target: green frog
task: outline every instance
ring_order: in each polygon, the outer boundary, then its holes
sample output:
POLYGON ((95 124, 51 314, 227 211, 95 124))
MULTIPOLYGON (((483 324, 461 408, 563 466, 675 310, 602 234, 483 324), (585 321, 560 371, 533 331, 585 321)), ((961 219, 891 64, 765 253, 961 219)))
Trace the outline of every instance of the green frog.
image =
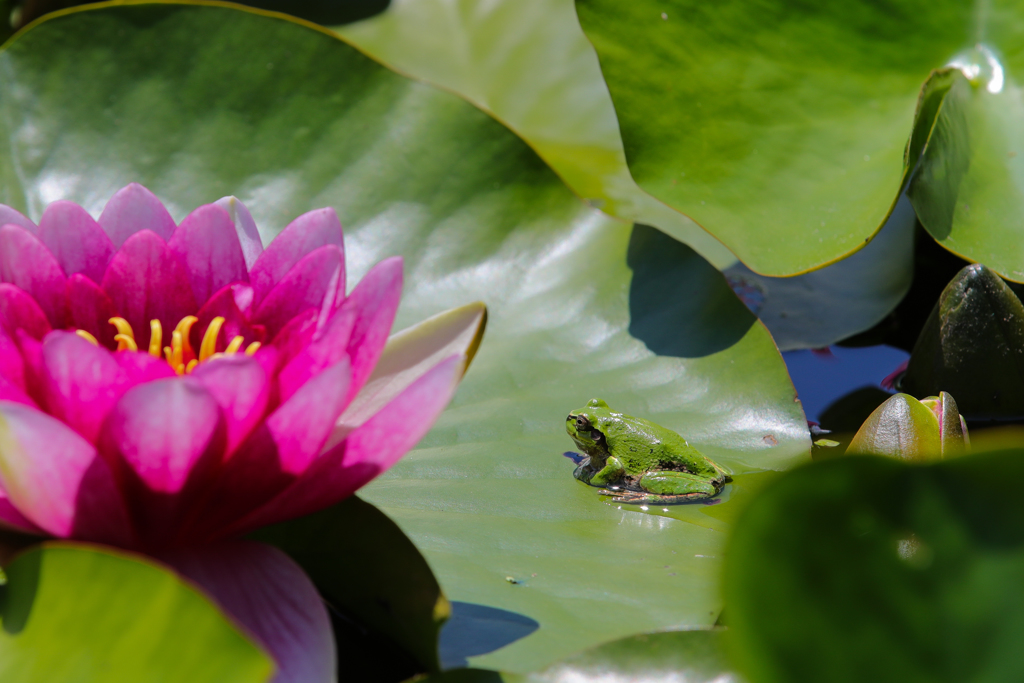
POLYGON ((586 456, 579 463, 574 473, 576 478, 593 486, 604 487, 601 493, 614 496, 613 501, 634 504, 671 504, 704 500, 718 495, 731 478, 726 470, 709 459, 678 434, 648 420, 612 411, 602 399, 591 399, 583 409, 571 412, 566 419, 566 431, 586 456))

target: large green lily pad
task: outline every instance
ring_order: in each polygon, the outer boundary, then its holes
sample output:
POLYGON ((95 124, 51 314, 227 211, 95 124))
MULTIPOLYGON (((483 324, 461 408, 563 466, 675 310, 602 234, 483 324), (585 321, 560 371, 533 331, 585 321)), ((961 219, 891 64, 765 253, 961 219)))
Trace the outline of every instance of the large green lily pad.
POLYGON ((178 220, 195 206, 232 192, 247 204, 268 238, 297 214, 318 206, 334 206, 344 225, 351 283, 385 255, 404 254, 407 277, 398 328, 479 297, 491 312, 487 335, 452 406, 417 450, 362 494, 395 520, 426 556, 449 599, 515 611, 541 624, 536 633, 474 663, 515 671, 530 670, 583 648, 640 630, 713 624, 720 609, 717 585, 724 528, 761 471, 783 469, 809 455, 809 437, 786 370, 766 330, 734 297, 719 272, 696 253, 660 232, 615 221, 579 201, 521 139, 462 99, 388 71, 334 37, 290 22, 223 7, 119 4, 51 19, 22 35, 0 53, 1 199, 38 217, 46 201, 70 197, 97 213, 113 190, 136 179, 165 199, 178 220), (572 479, 563 420, 568 411, 596 395, 617 407, 673 426, 737 475, 722 504, 686 506, 659 516, 602 502, 595 490, 572 479))
POLYGON ((126 681, 150 682, 191 681, 195 683, 261 683, 271 678, 274 663, 231 622, 207 597, 167 568, 137 556, 85 544, 54 542, 30 549, 5 567, 8 583, 0 589, 0 680, 23 683, 126 681))
POLYGON ((687 214, 718 237, 755 271, 770 274, 797 273, 833 261, 861 247, 881 226, 927 141, 926 157, 969 159, 970 171, 944 168, 917 175, 931 190, 916 193, 956 207, 951 224, 938 221, 915 200, 925 226, 947 247, 1016 279, 1024 278, 1024 254, 1015 235, 1024 194, 1020 178, 1019 90, 1014 80, 1024 66, 1019 46, 1024 27, 1024 9, 1016 2, 793 3, 783 0, 758 3, 645 0, 623 4, 614 0, 577 0, 581 24, 597 49, 619 118, 631 171, 642 188, 687 214), (954 61, 966 72, 977 73, 968 102, 931 134, 936 112, 950 83, 934 82, 924 89, 920 120, 915 131, 918 96, 931 71, 954 61), (1003 72, 1000 92, 989 93, 989 55, 1003 72), (915 142, 903 156, 913 130, 915 142), (990 53, 972 49, 980 42, 990 53))
MULTIPOLYGON (((613 105, 593 48, 581 30, 572 0, 497 0, 482 4, 476 0, 395 0, 386 11, 366 21, 333 29, 362 50, 395 69, 456 92, 505 123, 527 141, 578 194, 611 215, 653 225, 693 247, 720 269, 736 261, 734 255, 688 218, 639 189, 629 173, 613 105)), ((826 346, 873 326, 893 309, 909 288, 913 265, 913 210, 906 201, 904 210, 895 212, 892 226, 861 253, 816 272, 786 279, 759 275, 737 262, 727 272, 739 291, 751 294, 750 304, 782 349, 826 346)))
POLYGON ((393 0, 387 10, 372 19, 331 29, 368 54, 399 71, 457 93, 495 117, 525 139, 580 197, 613 216, 653 225, 695 248, 701 255, 720 268, 736 262, 735 256, 716 239, 689 219, 641 190, 629 174, 615 113, 595 53, 579 26, 572 0, 500 0, 483 4, 476 0, 393 0))
POLYGON ((1024 479, 1024 449, 970 455, 928 466, 912 465, 888 458, 853 456, 816 463, 784 474, 746 509, 735 529, 729 549, 725 580, 729 637, 739 665, 752 681, 797 683, 826 680, 847 683, 878 680, 921 681, 1011 681, 1024 677, 1018 644, 1024 635, 1024 501, 1018 493, 1024 479))

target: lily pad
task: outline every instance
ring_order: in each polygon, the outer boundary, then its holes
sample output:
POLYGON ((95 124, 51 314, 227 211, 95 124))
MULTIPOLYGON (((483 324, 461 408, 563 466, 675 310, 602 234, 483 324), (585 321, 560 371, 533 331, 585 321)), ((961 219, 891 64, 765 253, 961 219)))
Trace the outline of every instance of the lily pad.
POLYGON ((640 189, 629 174, 615 112, 594 51, 579 26, 572 0, 500 0, 482 5, 476 0, 393 0, 385 12, 363 22, 331 28, 348 41, 395 70, 455 92, 498 119, 522 137, 577 194, 612 216, 655 226, 696 249, 705 258, 720 268, 736 263, 736 256, 689 218, 668 207, 640 189))
POLYGON ((1024 277, 1024 256, 1015 233, 1024 195, 1020 180, 1019 91, 1014 79, 1024 66, 1019 51, 1024 15, 1015 3, 918 2, 795 4, 781 0, 760 3, 641 0, 624 5, 613 0, 577 0, 580 22, 597 49, 619 118, 630 168, 641 187, 688 215, 718 237, 755 271, 775 275, 799 273, 843 257, 862 247, 880 228, 924 149, 923 165, 911 186, 911 196, 924 224, 945 246, 1016 279, 1024 277), (929 73, 950 63, 974 78, 973 86, 960 77, 950 92, 950 78, 940 75, 929 81, 929 73), (956 210, 951 226, 931 219, 943 195, 956 210))
POLYGON ((84 544, 62 542, 45 544, 26 551, 5 567, 8 581, 0 590, 0 680, 24 683, 50 683, 54 681, 192 681, 196 683, 261 683, 271 678, 274 663, 204 595, 167 568, 138 556, 84 544))
MULTIPOLYGON (((482 5, 476 0, 395 0, 386 11, 369 20, 332 29, 375 58, 400 71, 456 92, 503 122, 524 138, 576 193, 611 215, 652 225, 686 243, 719 268, 725 269, 737 292, 768 327, 781 350, 823 347, 871 327, 889 313, 908 290, 913 270, 914 211, 907 200, 894 213, 885 231, 860 253, 816 272, 790 278, 774 278, 756 273, 735 261, 735 256, 687 217, 641 191, 629 173, 615 112, 593 48, 582 32, 571 0, 495 0, 482 5)), ((825 235, 810 238, 823 243, 825 235)))
POLYGON ((563 417, 593 396, 682 432, 698 448, 735 473, 737 491, 764 471, 784 469, 808 457, 810 444, 802 411, 777 350, 764 327, 733 296, 721 274, 693 251, 653 228, 631 227, 580 202, 525 143, 461 98, 391 72, 333 36, 297 24, 226 7, 129 4, 81 11, 45 21, 13 41, 0 55, 0 144, 10 146, 0 158, 0 199, 38 217, 46 202, 68 197, 97 212, 111 191, 134 179, 156 192, 179 220, 190 208, 232 193, 245 202, 267 238, 299 213, 325 204, 335 207, 345 226, 348 272, 358 279, 374 262, 396 253, 405 256, 406 284, 397 329, 462 303, 483 299, 490 309, 488 332, 453 403, 420 447, 360 495, 394 519, 424 554, 449 599, 520 613, 541 624, 535 633, 469 663, 517 671, 531 670, 583 648, 640 630, 711 626, 719 614, 719 559, 732 500, 709 506, 684 506, 677 519, 604 503, 595 490, 572 479, 563 417))
POLYGON ((1016 449, 966 456, 927 466, 911 465, 889 458, 853 456, 821 462, 784 474, 748 507, 737 524, 729 549, 725 578, 730 644, 738 666, 754 681, 796 683, 826 680, 840 683, 879 680, 921 681, 1020 680, 1024 673, 1018 645, 1024 634, 1024 594, 1020 589, 1024 569, 1024 502, 1018 493, 1024 478, 1024 450, 1016 449))
POLYGON ((1020 217, 1024 209, 1024 135, 1019 124, 1024 112, 1020 76, 1024 71, 1024 62, 1017 47, 1024 36, 1024 10, 999 8, 983 20, 992 46, 984 43, 962 55, 963 67, 939 74, 932 80, 945 79, 947 91, 908 192, 926 230, 946 248, 970 260, 986 264, 1008 279, 1024 283, 1024 249, 1019 238, 1020 217), (964 74, 973 74, 976 67, 979 74, 971 81, 964 74))

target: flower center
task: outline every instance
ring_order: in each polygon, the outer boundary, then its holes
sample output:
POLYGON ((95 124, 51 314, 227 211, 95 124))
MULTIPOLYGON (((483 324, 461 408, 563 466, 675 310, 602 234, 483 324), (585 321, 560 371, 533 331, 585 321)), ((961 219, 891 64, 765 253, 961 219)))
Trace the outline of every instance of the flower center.
MULTIPOLYGON (((235 336, 222 352, 216 352, 217 340, 226 318, 218 316, 211 321, 203 336, 198 354, 190 346, 189 335, 192 327, 199 319, 191 315, 183 318, 177 325, 171 335, 171 342, 169 346, 163 346, 163 332, 161 322, 155 319, 150 321, 151 333, 148 353, 157 358, 163 356, 178 375, 188 374, 200 363, 215 357, 235 355, 241 349, 244 339, 241 335, 235 336)), ((132 327, 128 321, 120 317, 111 317, 108 322, 118 331, 114 338, 118 345, 117 351, 139 351, 132 327)), ((99 347, 98 340, 87 331, 79 329, 74 333, 99 347)), ((262 343, 254 341, 247 346, 244 352, 246 356, 253 356, 260 347, 262 343)))

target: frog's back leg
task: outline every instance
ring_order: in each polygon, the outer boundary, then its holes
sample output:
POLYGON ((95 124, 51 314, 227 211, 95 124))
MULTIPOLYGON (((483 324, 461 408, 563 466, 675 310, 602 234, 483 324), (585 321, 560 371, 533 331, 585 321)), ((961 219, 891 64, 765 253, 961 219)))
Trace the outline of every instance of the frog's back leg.
POLYGON ((708 498, 715 496, 721 491, 723 483, 714 481, 685 472, 675 471, 652 471, 644 474, 638 482, 641 488, 651 493, 659 495, 684 495, 699 494, 703 497, 708 498))
POLYGON ((706 500, 719 494, 724 486, 724 479, 717 482, 688 473, 676 471, 654 471, 644 474, 637 482, 643 490, 602 491, 602 493, 615 496, 612 501, 634 504, 674 504, 706 500))

